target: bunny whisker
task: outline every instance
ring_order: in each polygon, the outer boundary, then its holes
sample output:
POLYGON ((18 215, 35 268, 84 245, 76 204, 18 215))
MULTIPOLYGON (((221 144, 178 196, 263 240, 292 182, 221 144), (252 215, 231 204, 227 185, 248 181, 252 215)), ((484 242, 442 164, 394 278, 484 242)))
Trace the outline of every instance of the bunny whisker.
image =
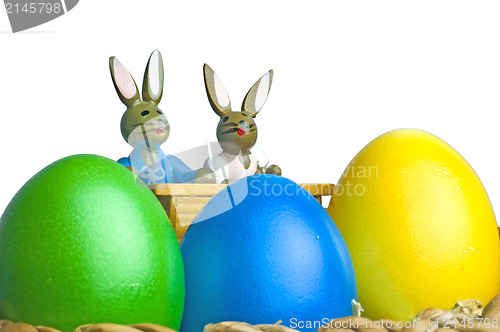
POLYGON ((230 122, 232 123, 228 123, 222 124, 223 127, 230 126, 239 126, 239 124, 234 122, 230 122))
POLYGON ((145 134, 148 133, 156 132, 156 128, 152 128, 144 131, 141 132, 145 134))
POLYGON ((232 128, 228 130, 221 133, 221 134, 225 134, 237 132, 239 129, 240 128, 232 128))

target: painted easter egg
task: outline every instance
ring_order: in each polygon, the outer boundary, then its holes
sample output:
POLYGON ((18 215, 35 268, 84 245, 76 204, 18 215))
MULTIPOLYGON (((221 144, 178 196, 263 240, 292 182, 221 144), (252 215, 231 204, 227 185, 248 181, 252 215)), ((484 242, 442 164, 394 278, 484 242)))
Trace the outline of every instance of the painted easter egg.
POLYGON ((0 220, 0 318, 13 321, 53 327, 68 332, 83 324, 94 323, 115 323, 119 324, 154 323, 177 329, 180 325, 184 301, 184 275, 181 255, 175 235, 163 208, 149 189, 136 185, 132 172, 113 161, 100 156, 88 155, 74 155, 60 160, 46 167, 27 182, 18 192, 7 207, 0 220))
POLYGON ((373 319, 409 320, 421 310, 427 308, 450 309, 456 301, 473 298, 488 303, 499 291, 500 254, 498 230, 492 207, 481 182, 469 164, 450 146, 438 138, 424 131, 405 129, 389 132, 375 139, 356 155, 340 178, 328 210, 343 236, 351 254, 358 282, 359 299, 364 309, 364 315, 373 319))
POLYGON ((295 183, 285 178, 273 175, 256 175, 235 182, 216 194, 199 213, 181 241, 181 248, 186 276, 186 301, 181 332, 202 331, 205 324, 226 321, 242 321, 252 324, 273 324, 282 320, 282 325, 305 331, 316 331, 320 325, 327 323, 331 318, 352 315, 352 300, 356 299, 356 284, 351 259, 340 233, 322 206, 307 192, 295 183))

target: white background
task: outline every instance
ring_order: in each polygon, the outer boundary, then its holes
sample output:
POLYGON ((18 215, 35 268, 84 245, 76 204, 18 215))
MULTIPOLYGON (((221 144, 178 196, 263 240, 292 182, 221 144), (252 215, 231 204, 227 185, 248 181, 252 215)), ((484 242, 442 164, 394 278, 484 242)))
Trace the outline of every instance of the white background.
POLYGON ((172 127, 170 139, 162 146, 165 153, 175 153, 213 141, 218 118, 209 106, 203 85, 202 66, 205 61, 212 66, 228 89, 235 111, 252 84, 270 68, 276 70, 269 100, 256 119, 259 129, 258 145, 284 170, 284 175, 298 182, 336 182, 351 159, 371 140, 389 130, 406 127, 426 130, 443 139, 464 156, 480 177, 496 211, 500 211, 500 129, 500 2, 496 1, 274 1, 249 1, 81 0, 77 7, 62 17, 23 33, 11 34, 6 13, 0 12, 0 204, 0 213, 20 187, 39 170, 58 159, 72 154, 93 153, 116 159, 129 154, 131 149, 120 136, 119 123, 125 108, 114 91, 108 68, 108 57, 115 54, 140 84, 148 56, 156 47, 162 52, 165 65, 165 93, 159 108, 165 111, 172 127))

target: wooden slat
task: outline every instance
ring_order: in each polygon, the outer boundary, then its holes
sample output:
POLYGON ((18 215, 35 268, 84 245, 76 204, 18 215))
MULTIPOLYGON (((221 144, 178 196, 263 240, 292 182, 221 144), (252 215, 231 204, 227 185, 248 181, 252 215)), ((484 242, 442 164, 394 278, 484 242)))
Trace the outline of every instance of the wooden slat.
POLYGON ((178 214, 183 213, 197 213, 210 199, 210 197, 188 197, 183 196, 179 197, 176 197, 175 203, 177 211, 178 214))
MULTIPOLYGON (((216 184, 158 184, 149 187, 158 198, 167 213, 169 217, 177 237, 179 242, 188 228, 198 213, 210 199, 228 185, 216 184)), ((321 203, 322 196, 332 196, 334 189, 334 184, 299 184, 312 195, 321 203)))
POLYGON ((222 184, 187 184, 183 183, 181 184, 158 184, 150 186, 150 187, 155 195, 176 196, 213 196, 228 185, 222 184))
POLYGON ((334 185, 332 184, 300 184, 304 189, 308 191, 311 195, 316 196, 329 196, 333 194, 334 189, 334 185))
POLYGON ((197 214, 197 213, 195 214, 188 214, 178 215, 179 219, 179 223, 181 228, 186 228, 190 226, 195 218, 197 214))
MULTIPOLYGON (((150 186, 150 187, 155 195, 172 196, 213 196, 228 185, 222 184, 187 184, 183 183, 181 184, 157 184, 150 186)), ((299 184, 314 196, 325 195, 333 195, 334 184, 299 184)))
POLYGON ((175 198, 175 203, 177 210, 177 216, 179 223, 181 227, 186 227, 190 225, 198 213, 205 205, 209 201, 211 197, 192 197, 182 196, 175 198))

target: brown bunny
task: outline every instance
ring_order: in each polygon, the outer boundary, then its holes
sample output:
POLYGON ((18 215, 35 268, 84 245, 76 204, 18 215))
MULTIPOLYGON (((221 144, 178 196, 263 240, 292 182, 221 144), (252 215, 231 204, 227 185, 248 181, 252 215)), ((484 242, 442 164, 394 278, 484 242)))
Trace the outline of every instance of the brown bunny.
POLYGON ((271 86, 273 75, 272 69, 263 75, 250 89, 245 97, 242 105, 241 112, 232 112, 229 96, 221 81, 209 65, 204 64, 204 77, 206 90, 210 104, 215 112, 220 118, 217 128, 217 139, 223 151, 220 155, 207 159, 205 166, 211 168, 214 172, 218 183, 233 182, 247 176, 263 173, 281 175, 281 169, 276 165, 267 166, 269 161, 263 152, 255 146, 257 138, 257 129, 254 119, 266 102, 271 86))
POLYGON ((121 121, 121 130, 123 138, 134 148, 130 156, 119 159, 118 163, 132 170, 147 185, 153 185, 159 183, 214 183, 215 179, 213 172, 207 168, 202 168, 198 170, 192 170, 181 160, 175 156, 164 154, 160 146, 169 138, 170 126, 164 113, 157 107, 163 95, 164 73, 163 62, 161 54, 157 49, 150 56, 145 71, 141 98, 140 92, 132 76, 116 57, 111 57, 109 61, 110 73, 117 93, 120 99, 127 107, 121 121))

